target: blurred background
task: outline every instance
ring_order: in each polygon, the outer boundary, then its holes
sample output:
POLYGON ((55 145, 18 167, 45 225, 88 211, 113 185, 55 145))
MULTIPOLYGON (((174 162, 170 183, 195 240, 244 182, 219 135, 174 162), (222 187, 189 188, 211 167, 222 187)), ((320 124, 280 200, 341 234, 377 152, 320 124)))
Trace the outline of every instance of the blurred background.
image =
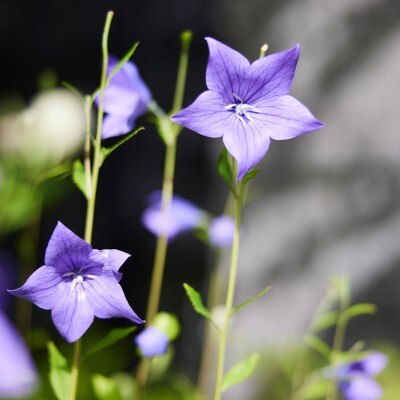
MULTIPOLYGON (((98 87, 101 61, 100 42, 106 11, 115 10, 109 45, 111 55, 121 57, 137 39, 141 42, 133 58, 157 102, 167 111, 171 106, 179 52, 179 33, 186 28, 193 31, 185 104, 190 104, 205 87, 205 71, 208 53, 204 37, 211 36, 238 50, 251 60, 257 58, 261 44, 269 43, 269 52, 282 51, 300 42, 301 55, 291 93, 327 125, 323 130, 286 142, 273 142, 260 166, 261 172, 252 186, 251 200, 245 211, 237 297, 243 300, 268 285, 273 286, 271 292, 235 319, 236 334, 232 342, 231 361, 258 349, 270 346, 285 349, 298 341, 325 292, 331 276, 343 273, 349 276, 354 300, 375 303, 379 310, 376 316, 360 318, 349 326, 346 345, 363 338, 370 344, 389 341, 398 344, 400 328, 400 244, 400 117, 397 93, 400 86, 400 3, 396 0, 262 0, 88 1, 83 2, 0 0, 0 39, 3 61, 0 65, 0 110, 2 117, 0 129, 0 185, 8 189, 0 191, 0 236, 1 256, 10 271, 0 283, 0 287, 14 288, 42 263, 47 242, 58 219, 79 235, 84 231, 85 200, 68 178, 47 182, 40 190, 20 188, 8 181, 21 179, 19 175, 9 175, 9 160, 16 160, 36 177, 60 165, 59 161, 80 156, 79 115, 72 96, 65 92, 52 92, 52 96, 37 98, 39 91, 67 81, 87 93, 98 87), (48 112, 52 117, 40 126, 57 126, 58 137, 52 141, 52 132, 45 132, 31 143, 12 114, 24 107, 29 107, 28 120, 37 112, 48 112), (65 103, 65 113, 59 116, 50 108, 59 101, 65 103)), ((107 160, 101 172, 95 220, 93 245, 97 248, 117 248, 133 254, 125 266, 122 284, 130 304, 141 317, 145 313, 155 240, 140 223, 145 195, 161 187, 164 147, 153 126, 143 117, 139 122, 147 128, 107 160)), ((181 284, 187 282, 204 291, 213 257, 208 249, 192 235, 185 235, 170 244, 161 309, 178 314, 183 326, 176 353, 177 368, 184 366, 188 376, 194 379, 199 362, 202 323, 187 302, 181 284)), ((178 145, 175 192, 215 215, 222 213, 227 195, 227 188, 216 172, 216 162, 223 143, 183 130, 178 145)), ((259 375, 251 385, 241 385, 231 399, 253 398, 258 389, 254 382, 265 378, 259 375)), ((33 312, 35 327, 53 329, 48 313, 35 308, 33 312)), ((10 311, 23 327, 24 313, 22 305, 10 311)), ((99 331, 114 321, 96 321, 99 331)))

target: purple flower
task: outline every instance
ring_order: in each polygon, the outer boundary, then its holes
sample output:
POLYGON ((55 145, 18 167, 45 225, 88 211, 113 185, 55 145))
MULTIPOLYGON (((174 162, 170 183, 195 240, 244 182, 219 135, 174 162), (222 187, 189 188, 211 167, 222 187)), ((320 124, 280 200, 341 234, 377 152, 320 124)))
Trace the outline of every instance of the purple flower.
POLYGON ((169 215, 163 214, 161 207, 161 192, 157 191, 148 196, 147 201, 149 205, 142 215, 142 222, 145 227, 156 236, 159 236, 165 233, 170 241, 174 239, 177 235, 191 230, 199 226, 204 219, 205 216, 203 211, 193 204, 186 200, 176 195, 173 196, 169 215))
POLYGON ((337 378, 339 386, 345 400, 380 400, 382 395, 382 390, 378 383, 372 378, 384 369, 387 363, 387 357, 383 353, 375 352, 357 361, 342 366, 337 372, 337 378))
POLYGON ((250 63, 244 56, 212 38, 207 38, 210 54, 206 74, 207 91, 203 92, 190 106, 171 117, 173 121, 207 137, 216 138, 221 137, 229 153, 236 159, 238 166, 238 179, 240 179, 259 162, 268 150, 270 139, 281 140, 290 139, 320 128, 325 125, 317 120, 306 107, 288 94, 290 89, 299 55, 299 45, 283 52, 270 55, 250 63))
POLYGON ((19 334, 6 317, 0 310, 0 398, 20 398, 28 395, 36 388, 38 381, 37 372, 27 348, 24 342, 19 334))
POLYGON ((143 330, 140 334, 135 337, 135 342, 139 349, 141 354, 145 358, 149 358, 165 354, 167 351, 169 340, 167 335, 152 326, 148 326, 147 328, 143 330))
POLYGON ((209 225, 209 238, 210 242, 213 246, 222 248, 231 246, 232 244, 235 227, 235 223, 232 217, 225 215, 217 217, 212 220, 209 225))
POLYGON ((91 245, 80 238, 59 222, 56 227, 49 241, 45 256, 45 265, 41 267, 32 274, 21 288, 8 291, 12 294, 27 299, 41 308, 52 311, 52 318, 55 325, 61 334, 67 341, 72 342, 80 338, 93 322, 95 316, 101 318, 124 317, 139 325, 144 322, 136 314, 129 305, 118 282, 121 276, 118 270, 129 255, 117 250, 98 250, 92 249, 91 245))
MULTIPOLYGON (((136 65, 128 61, 124 65, 111 80, 104 93, 104 110, 108 115, 104 118, 102 137, 104 139, 125 134, 132 130, 135 124, 135 120, 145 113, 147 109, 152 97, 148 88, 141 78, 136 65)), ((109 56, 108 73, 109 75, 117 64, 119 60, 114 57, 109 56)), ((100 98, 96 97, 97 106, 100 98)))

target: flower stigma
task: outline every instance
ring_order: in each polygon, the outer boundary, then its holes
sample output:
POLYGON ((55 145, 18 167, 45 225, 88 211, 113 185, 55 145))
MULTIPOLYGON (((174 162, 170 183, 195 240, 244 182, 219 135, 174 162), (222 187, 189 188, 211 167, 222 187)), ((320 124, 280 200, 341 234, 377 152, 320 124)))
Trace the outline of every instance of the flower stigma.
POLYGON ((246 120, 251 121, 249 122, 254 122, 253 118, 250 116, 249 111, 257 113, 260 111, 256 109, 256 108, 243 102, 243 101, 239 96, 234 93, 232 93, 233 96, 236 100, 237 101, 226 106, 225 105, 225 109, 230 111, 234 111, 237 117, 245 124, 246 120))

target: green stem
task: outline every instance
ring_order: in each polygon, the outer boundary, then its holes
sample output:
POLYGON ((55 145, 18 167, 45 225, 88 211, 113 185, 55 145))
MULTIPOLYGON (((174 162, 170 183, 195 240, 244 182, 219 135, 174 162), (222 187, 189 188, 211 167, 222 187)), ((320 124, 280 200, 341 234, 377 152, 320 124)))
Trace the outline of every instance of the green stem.
MULTIPOLYGON (((94 152, 92 172, 90 177, 86 176, 87 182, 90 178, 90 190, 88 190, 88 196, 87 209, 84 238, 86 242, 91 243, 92 239, 96 196, 98 182, 99 172, 102 163, 101 144, 103 121, 104 99, 104 94, 106 86, 107 71, 108 65, 108 39, 111 23, 114 13, 110 10, 107 14, 102 40, 102 51, 103 61, 101 74, 100 87, 97 122, 97 128, 94 147, 94 152)), ((78 383, 81 346, 81 338, 74 343, 74 351, 71 374, 71 383, 70 400, 76 400, 78 383)), ((90 101, 86 99, 86 117, 89 121, 87 121, 85 147, 85 170, 90 169, 90 101)))
POLYGON ((220 400, 222 394, 221 389, 224 371, 225 356, 226 352, 227 340, 228 335, 235 290, 238 261, 240 238, 241 215, 242 211, 242 204, 245 188, 245 184, 240 182, 239 192, 236 198, 235 227, 234 237, 231 252, 231 258, 227 294, 225 308, 225 317, 219 340, 218 355, 215 386, 214 395, 214 400, 220 400))

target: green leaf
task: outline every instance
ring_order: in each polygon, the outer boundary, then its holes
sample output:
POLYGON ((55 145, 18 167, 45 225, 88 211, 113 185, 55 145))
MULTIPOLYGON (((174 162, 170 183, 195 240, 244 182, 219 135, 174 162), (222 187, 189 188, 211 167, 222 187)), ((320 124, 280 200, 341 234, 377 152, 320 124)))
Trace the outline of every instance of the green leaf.
POLYGON ((302 391, 301 389, 301 399, 306 400, 318 400, 325 397, 330 383, 328 380, 321 380, 323 381, 318 381, 311 384, 306 385, 302 391))
POLYGON ((377 310, 377 309, 376 305, 368 303, 360 303, 352 306, 348 308, 342 313, 341 318, 348 321, 355 317, 363 315, 368 315, 375 314, 377 310))
POLYGON ((67 362, 65 358, 59 351, 53 342, 48 342, 47 346, 49 355, 49 362, 50 368, 49 377, 52 388, 58 400, 69 400, 70 396, 71 375, 69 367, 67 362))
POLYGON ((84 98, 84 97, 82 93, 75 87, 71 84, 66 81, 62 81, 61 84, 67 88, 73 93, 79 97, 83 102, 84 98))
POLYGON ((208 309, 204 306, 200 293, 198 292, 188 284, 184 283, 183 285, 187 295, 195 311, 207 319, 216 327, 218 326, 215 323, 212 319, 211 315, 208 309))
POLYGON ((318 353, 323 357, 328 360, 330 359, 331 352, 331 348, 323 341, 314 335, 309 334, 311 335, 307 335, 304 339, 305 344, 312 349, 318 353))
POLYGON ((224 377, 222 383, 221 390, 225 391, 231 387, 249 378, 254 372, 260 359, 260 355, 258 353, 254 353, 238 363, 231 368, 224 377))
POLYGON ((151 325, 157 329, 162 332, 168 337, 169 341, 172 341, 176 339, 180 332, 180 325, 178 320, 176 316, 172 314, 165 312, 159 312, 155 317, 151 325))
POLYGON ((112 379, 99 374, 92 375, 92 383, 95 395, 96 395, 97 399, 102 400, 124 400, 119 390, 117 383, 112 379))
POLYGON ((338 311, 329 311, 316 316, 315 318, 312 322, 312 329, 317 332, 324 330, 330 327, 335 326, 338 320, 339 315, 338 311))
POLYGON ((117 142, 117 143, 110 147, 103 147, 102 150, 102 164, 106 158, 114 151, 121 146, 130 139, 135 136, 141 131, 144 130, 144 127, 140 127, 135 130, 123 136, 124 137, 117 142))
POLYGON ((232 308, 231 313, 232 315, 236 313, 243 308, 252 303, 256 300, 264 296, 271 288, 272 287, 267 287, 255 295, 243 302, 236 306, 232 308))
POLYGON ((84 353, 84 357, 86 357, 105 348, 110 346, 123 339, 132 333, 136 328, 134 325, 133 327, 123 328, 117 328, 112 330, 108 333, 93 346, 88 350, 84 353))
POLYGON ((113 69, 107 78, 107 85, 109 84, 111 80, 119 71, 132 56, 135 52, 139 44, 139 42, 135 42, 132 46, 128 51, 121 59, 113 69))
POLYGON ((72 179, 75 184, 81 191, 84 195, 87 200, 89 197, 88 189, 86 183, 86 176, 84 167, 81 161, 80 160, 76 160, 73 164, 72 169, 72 179))
POLYGON ((260 171, 260 170, 257 169, 253 169, 249 171, 242 179, 243 184, 247 184, 250 180, 253 180, 260 171))
POLYGON ((217 168, 219 174, 229 185, 232 183, 233 179, 233 174, 230 162, 229 161, 229 156, 227 151, 224 147, 220 154, 218 161, 217 168))

